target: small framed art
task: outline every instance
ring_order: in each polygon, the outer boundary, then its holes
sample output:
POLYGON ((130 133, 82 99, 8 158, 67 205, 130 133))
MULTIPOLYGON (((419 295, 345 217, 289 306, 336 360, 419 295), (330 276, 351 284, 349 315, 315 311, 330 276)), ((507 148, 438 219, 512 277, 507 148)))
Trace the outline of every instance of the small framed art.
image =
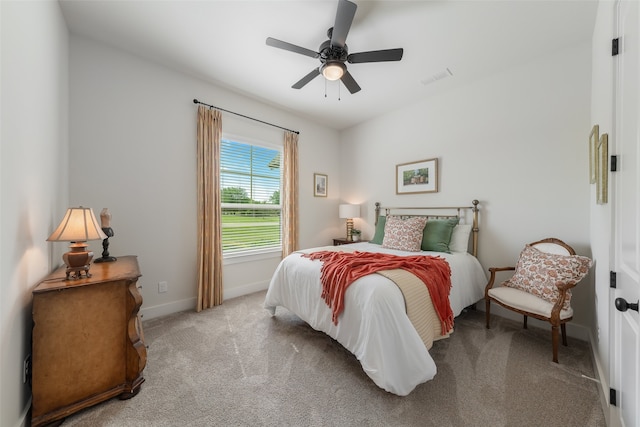
POLYGON ((398 164, 396 167, 396 194, 408 194, 438 192, 438 159, 434 158, 410 163, 398 164))
POLYGON ((324 174, 314 173, 314 197, 327 197, 328 181, 328 176, 324 174))
POLYGON ((599 143, 599 125, 595 124, 592 129, 589 138, 589 142, 590 174, 590 183, 596 183, 597 179, 598 170, 597 147, 599 143))
POLYGON ((600 136, 596 151, 597 163, 597 179, 596 186, 597 204, 606 204, 608 201, 608 134, 605 133, 600 136))

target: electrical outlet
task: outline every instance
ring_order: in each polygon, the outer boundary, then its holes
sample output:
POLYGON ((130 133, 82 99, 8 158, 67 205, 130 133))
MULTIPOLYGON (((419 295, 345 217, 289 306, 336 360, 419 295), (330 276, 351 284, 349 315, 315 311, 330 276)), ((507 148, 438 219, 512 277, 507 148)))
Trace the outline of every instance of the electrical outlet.
POLYGON ((28 354, 23 363, 23 383, 25 384, 30 380, 31 374, 31 354, 28 354))
POLYGON ((168 291, 168 282, 164 281, 162 281, 158 283, 158 293, 164 293, 168 291))

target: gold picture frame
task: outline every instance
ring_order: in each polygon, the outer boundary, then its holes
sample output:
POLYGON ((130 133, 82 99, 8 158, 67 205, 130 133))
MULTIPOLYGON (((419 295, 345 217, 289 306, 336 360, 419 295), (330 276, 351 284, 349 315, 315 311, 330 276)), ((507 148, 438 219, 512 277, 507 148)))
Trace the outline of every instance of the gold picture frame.
POLYGON ((599 135, 599 125, 595 124, 593 127, 589 136, 589 156, 590 162, 589 166, 590 174, 590 183, 592 184, 596 183, 597 179, 598 172, 597 165, 597 147, 599 143, 600 136, 599 135))
POLYGON ((597 200, 597 204, 606 204, 608 201, 608 134, 605 133, 600 136, 596 151, 597 175, 596 190, 597 200))
POLYGON ((410 194, 423 193, 438 192, 438 158, 434 158, 415 162, 400 164, 396 165, 396 194, 410 194))
POLYGON ((328 176, 325 174, 314 173, 314 197, 327 197, 328 191, 328 176))

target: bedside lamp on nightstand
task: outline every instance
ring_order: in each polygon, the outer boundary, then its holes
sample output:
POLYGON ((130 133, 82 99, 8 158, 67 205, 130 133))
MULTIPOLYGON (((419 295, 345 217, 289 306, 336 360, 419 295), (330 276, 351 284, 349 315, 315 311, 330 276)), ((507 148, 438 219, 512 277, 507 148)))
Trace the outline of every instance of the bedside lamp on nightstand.
POLYGON ((346 204, 340 204, 339 207, 339 217, 346 220, 347 241, 352 241, 353 218, 356 218, 360 216, 360 205, 346 204))
POLYGON ((107 237, 98 225, 96 218, 91 208, 85 208, 81 206, 76 208, 69 208, 64 217, 56 229, 49 237, 46 241, 66 241, 71 242, 70 247, 70 251, 65 253, 62 258, 66 265, 66 279, 78 279, 82 277, 83 270, 86 277, 91 277, 89 271, 90 263, 93 257, 93 252, 87 250, 86 241, 104 239, 107 237))

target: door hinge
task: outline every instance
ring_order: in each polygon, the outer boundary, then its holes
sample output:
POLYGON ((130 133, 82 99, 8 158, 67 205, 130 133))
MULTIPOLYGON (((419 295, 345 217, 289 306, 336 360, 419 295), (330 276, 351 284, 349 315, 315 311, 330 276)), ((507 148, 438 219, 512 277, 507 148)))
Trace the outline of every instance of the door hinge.
POLYGON ((618 157, 617 155, 612 155, 610 161, 610 170, 611 172, 615 172, 617 171, 618 157))
POLYGON ((610 388, 610 405, 617 406, 617 401, 616 396, 617 398, 617 392, 614 388, 610 388))
POLYGON ((612 40, 612 56, 615 56, 619 54, 619 38, 616 38, 612 40))
POLYGON ((616 276, 616 272, 614 271, 610 271, 610 288, 616 288, 616 281, 617 277, 616 276))

